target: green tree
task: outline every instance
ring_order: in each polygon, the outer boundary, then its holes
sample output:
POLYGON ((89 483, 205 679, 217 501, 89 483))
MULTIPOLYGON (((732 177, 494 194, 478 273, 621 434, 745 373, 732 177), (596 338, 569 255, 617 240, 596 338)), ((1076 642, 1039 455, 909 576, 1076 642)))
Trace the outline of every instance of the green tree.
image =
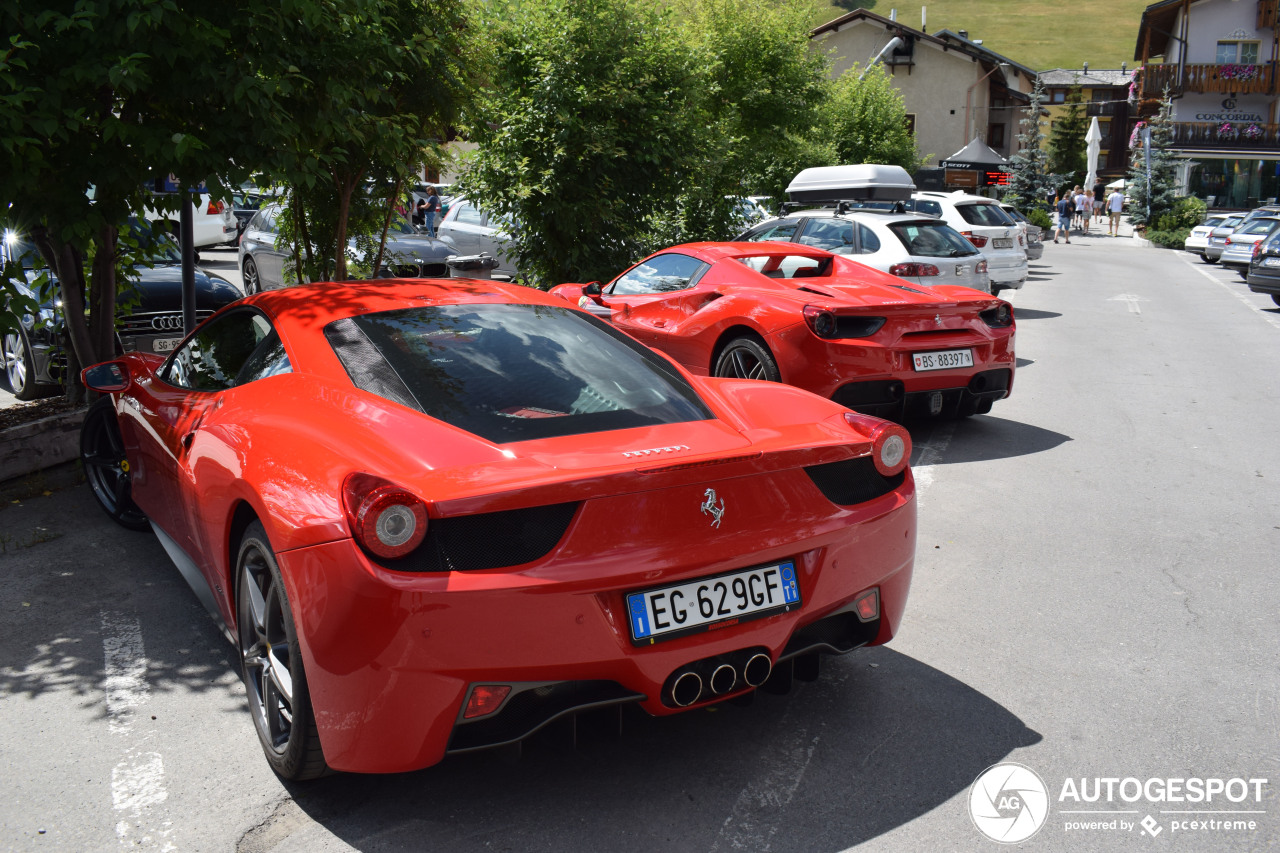
POLYGON ((392 208, 399 200, 402 187, 425 157, 438 157, 438 144, 456 118, 469 81, 461 66, 466 31, 461 0, 434 0, 430 3, 403 3, 396 0, 298 0, 256 8, 254 58, 259 76, 273 81, 272 116, 257 133, 270 143, 259 164, 265 174, 288 189, 285 215, 281 217, 283 240, 292 248, 294 277, 298 280, 348 279, 349 239, 354 238, 364 262, 356 274, 370 273, 392 208))
POLYGON ((466 192, 486 208, 516 223, 512 248, 522 272, 539 285, 608 278, 650 249, 650 218, 669 214, 683 187, 691 180, 689 150, 699 147, 709 134, 699 95, 710 79, 709 59, 693 56, 666 9, 640 0, 496 0, 487 6, 481 29, 491 38, 486 50, 493 83, 481 92, 465 128, 478 147, 461 180, 466 192))
MULTIPOLYGON (((130 214, 149 205, 176 208, 180 198, 152 199, 146 186, 171 171, 190 187, 217 174, 233 175, 238 169, 229 161, 252 151, 251 103, 264 95, 264 83, 252 75, 243 59, 226 49, 238 24, 236 4, 198 4, 185 0, 157 3, 146 0, 59 0, 38 4, 4 0, 0 16, 8 40, 0 60, 0 146, 7 164, 0 172, 0 198, 7 204, 4 226, 29 235, 56 274, 69 346, 69 370, 112 356, 119 268, 128 252, 119 245, 120 226, 130 214), (211 106, 209 92, 224 93, 230 99, 211 106)), ((7 283, 0 297, 15 295, 7 283)))
POLYGON ((1178 199, 1176 159, 1172 149, 1172 109, 1170 96, 1167 90, 1157 113, 1150 121, 1150 173, 1148 178, 1144 145, 1143 123, 1139 122, 1130 146, 1131 158, 1130 168, 1126 182, 1126 192, 1130 198, 1128 216, 1132 225, 1153 227, 1165 216, 1173 212, 1178 199))
POLYGON ((1047 154, 1043 147, 1046 137, 1042 128, 1044 89, 1041 79, 1037 77, 1029 102, 1020 121, 1019 148, 1010 158, 1010 174, 1004 200, 1027 212, 1036 209, 1048 209, 1047 201, 1055 193, 1059 181, 1057 177, 1049 172, 1047 154))
POLYGON ((921 157, 908 126, 905 107, 901 96, 882 66, 873 66, 863 74, 856 65, 834 82, 830 103, 824 106, 820 133, 835 150, 837 164, 871 163, 897 165, 912 173, 921 167, 927 158, 921 157))
POLYGON ((1083 184, 1086 176, 1087 162, 1087 147, 1085 139, 1090 121, 1082 107, 1081 89, 1077 80, 1068 92, 1065 101, 1066 107, 1060 118, 1054 123, 1048 145, 1048 169, 1064 183, 1071 185, 1083 184))

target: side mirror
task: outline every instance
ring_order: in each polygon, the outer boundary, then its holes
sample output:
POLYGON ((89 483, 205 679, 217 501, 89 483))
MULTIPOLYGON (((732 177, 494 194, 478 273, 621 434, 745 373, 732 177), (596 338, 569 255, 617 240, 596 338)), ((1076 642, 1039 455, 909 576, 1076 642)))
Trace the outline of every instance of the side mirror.
POLYGON ((583 294, 589 296, 598 296, 602 294, 602 285, 598 282, 591 282, 583 287, 583 294))
POLYGON ((87 388, 102 393, 112 393, 126 390, 130 382, 126 367, 121 362, 108 362, 84 368, 80 377, 87 388))

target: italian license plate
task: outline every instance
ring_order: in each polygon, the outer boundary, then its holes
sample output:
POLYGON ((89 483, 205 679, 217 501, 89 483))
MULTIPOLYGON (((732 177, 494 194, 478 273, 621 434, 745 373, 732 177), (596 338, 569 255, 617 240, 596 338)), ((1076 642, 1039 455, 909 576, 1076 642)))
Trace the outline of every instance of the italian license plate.
POLYGON ((798 607, 801 603, 794 563, 787 561, 780 563, 633 593, 626 595, 633 643, 643 644, 725 627, 798 607))
POLYGON ((998 249, 1008 249, 1012 248, 1013 244, 1012 238, 994 238, 992 241, 993 248, 998 249))
POLYGON ((1263 260, 1262 265, 1268 267, 1280 267, 1280 258, 1272 257, 1268 257, 1263 260))
POLYGON ((176 338, 165 338, 155 339, 152 344, 154 353, 169 352, 175 349, 182 339, 176 338))
POLYGON ((974 366, 971 349, 954 350, 912 354, 914 369, 919 372, 974 366))

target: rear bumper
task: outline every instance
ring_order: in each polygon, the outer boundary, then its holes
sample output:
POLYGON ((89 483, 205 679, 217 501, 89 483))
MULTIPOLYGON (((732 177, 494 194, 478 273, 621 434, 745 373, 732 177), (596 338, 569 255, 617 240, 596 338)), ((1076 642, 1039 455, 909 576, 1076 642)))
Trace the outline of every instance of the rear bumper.
POLYGON ((1203 256, 1208 259, 1216 261, 1222 257, 1225 247, 1220 245, 1215 245, 1211 243, 1204 248, 1203 256))
MULTIPOLYGON (((657 716, 679 712, 662 700, 663 685, 676 669, 707 658, 759 649, 775 662, 823 645, 879 644, 890 640, 901 621, 913 568, 916 518, 913 481, 909 474, 897 490, 801 527, 804 531, 782 545, 776 536, 758 537, 768 547, 746 550, 717 533, 705 537, 713 547, 690 547, 673 556, 663 549, 619 545, 616 550, 578 560, 561 547, 544 561, 512 570, 423 573, 391 572, 371 563, 350 539, 280 553, 279 562, 297 627, 322 746, 331 768, 357 772, 400 772, 430 766, 450 751, 464 751, 517 739, 560 713, 621 703, 635 703, 657 716), (631 642, 625 593, 786 559, 794 560, 803 603, 796 610, 639 647, 631 642), (848 607, 858 595, 875 586, 880 590, 880 618, 864 635, 814 624, 848 607), (461 715, 472 685, 513 684, 520 688, 494 716, 466 722, 461 715), (716 550, 716 559, 697 559, 716 550)), ((572 542, 574 526, 610 524, 608 502, 588 502, 583 506, 565 541, 572 542)), ((745 691, 738 688, 709 701, 719 701, 745 691)))
MULTIPOLYGON (((1271 295, 1280 294, 1280 274, 1264 274, 1255 268, 1250 268, 1247 275, 1247 282, 1249 291, 1271 295)), ((1280 273, 1280 269, 1275 272, 1280 273)))
POLYGON ((857 382, 849 383, 837 390, 833 397, 834 401, 856 411, 899 422, 909 418, 934 417, 950 417, 969 414, 986 414, 995 401, 1010 395, 1013 378, 1013 370, 1001 368, 979 372, 960 385, 929 390, 907 391, 902 382, 896 380, 857 382))

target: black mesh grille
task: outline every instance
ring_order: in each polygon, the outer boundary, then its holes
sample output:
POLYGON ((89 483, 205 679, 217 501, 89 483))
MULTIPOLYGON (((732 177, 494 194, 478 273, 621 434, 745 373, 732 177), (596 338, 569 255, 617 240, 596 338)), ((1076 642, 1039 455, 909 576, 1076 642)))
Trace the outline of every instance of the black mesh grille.
POLYGON ((472 571, 503 568, 525 564, 543 557, 553 549, 563 536, 580 505, 574 502, 522 509, 430 520, 424 543, 410 555, 400 560, 386 563, 387 567, 402 571, 428 572, 437 571, 472 571))
POLYGON ((323 332, 356 387, 418 411, 423 410, 394 369, 353 320, 346 318, 330 323, 323 332))
POLYGON ((874 639, 879 629, 879 619, 863 623, 854 612, 842 612, 824 618, 801 628, 790 639, 779 660, 813 649, 842 653, 867 644, 874 639))
POLYGON ((871 458, 868 456, 804 468, 811 479, 829 500, 836 504, 847 506, 862 503, 886 494, 901 486, 905 478, 905 471, 886 478, 877 471, 871 458))

